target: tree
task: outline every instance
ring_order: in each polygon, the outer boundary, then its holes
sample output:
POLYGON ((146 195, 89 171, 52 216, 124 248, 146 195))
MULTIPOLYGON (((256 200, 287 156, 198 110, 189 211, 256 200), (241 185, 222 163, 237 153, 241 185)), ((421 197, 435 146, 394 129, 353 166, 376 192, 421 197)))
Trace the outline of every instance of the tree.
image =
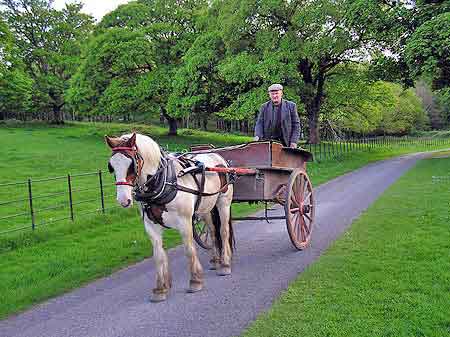
POLYGON ((294 1, 278 0, 271 1, 243 0, 221 1, 222 7, 220 19, 228 54, 227 64, 221 65, 224 76, 238 86, 241 93, 245 94, 266 86, 270 83, 279 81, 294 89, 296 95, 300 97, 308 117, 309 131, 309 142, 314 143, 319 142, 319 119, 322 105, 326 97, 326 81, 330 79, 336 66, 353 61, 359 61, 367 56, 369 52, 382 49, 385 41, 396 38, 396 33, 391 30, 393 18, 393 9, 385 3, 376 1, 324 0, 307 1, 303 0, 294 1))
POLYGON ((368 78, 367 63, 356 65, 341 65, 336 67, 334 76, 326 83, 327 98, 322 107, 323 113, 322 117, 325 125, 332 128, 335 134, 340 135, 345 133, 354 132, 361 134, 367 134, 372 132, 377 129, 381 121, 383 113, 382 114, 383 103, 389 101, 377 87, 371 84, 368 78))
POLYGON ((429 118, 430 124, 431 129, 441 129, 445 127, 446 121, 446 111, 440 103, 439 98, 432 90, 430 86, 426 81, 422 80, 418 80, 415 87, 416 95, 421 98, 423 107, 429 118))
POLYGON ((190 0, 142 0, 123 5, 104 17, 96 31, 97 35, 103 34, 114 27, 118 27, 143 34, 151 45, 154 52, 152 58, 155 66, 151 73, 141 82, 139 96, 142 101, 146 101, 149 111, 159 112, 169 122, 169 135, 175 135, 177 131, 177 118, 167 112, 168 98, 172 91, 171 83, 178 66, 182 63, 182 58, 199 33, 197 25, 197 20, 207 3, 206 1, 190 0))
POLYGON ((0 18, 0 74, 4 74, 10 65, 12 56, 11 52, 13 45, 13 37, 5 22, 0 18))
POLYGON ((450 11, 439 15, 423 23, 412 35, 408 40, 405 51, 406 59, 413 76, 417 78, 422 75, 430 79, 434 90, 439 90, 450 87, 450 30, 449 26, 450 20, 450 11))
POLYGON ((23 70, 23 66, 19 59, 15 55, 15 49, 14 38, 5 22, 0 19, 0 119, 6 119, 10 116, 24 115, 30 107, 31 103, 32 81, 23 70))
POLYGON ((24 0, 20 1, 8 0, 1 0, 0 4, 5 8, 2 13, 7 21, 15 38, 19 56, 24 64, 26 72, 33 80, 33 108, 37 110, 41 109, 49 113, 49 119, 56 123, 63 123, 63 107, 65 103, 64 93, 68 86, 69 80, 77 68, 81 47, 93 27, 93 18, 81 13, 82 4, 69 4, 60 12, 51 7, 53 1, 37 0, 24 0))
POLYGON ((219 75, 218 70, 218 64, 224 57, 225 47, 220 35, 218 32, 208 32, 198 37, 183 58, 183 63, 177 71, 172 83, 173 90, 170 96, 168 105, 170 114, 174 116, 185 116, 193 113, 196 117, 201 119, 203 128, 206 130, 207 126, 207 122, 212 113, 222 110, 225 106, 229 105, 231 100, 228 96, 228 86, 219 75))
POLYGON ((400 85, 381 81, 374 84, 375 88, 379 90, 383 95, 384 99, 381 103, 383 115, 380 123, 379 130, 384 133, 391 134, 406 134, 415 128, 419 129, 423 129, 428 122, 428 119, 425 113, 420 100, 415 94, 413 89, 405 89, 400 85))
MULTIPOLYGON (((420 0, 409 3, 407 7, 403 2, 391 2, 391 6, 398 14, 399 19, 394 22, 395 29, 400 32, 398 39, 391 40, 387 47, 392 53, 382 55, 373 64, 373 78, 391 81, 398 81, 406 86, 415 86, 418 81, 424 81, 434 89, 434 102, 440 102, 445 109, 445 102, 450 102, 450 94, 447 99, 449 78, 449 31, 448 26, 450 10, 450 2, 445 0, 420 0)), ((431 117, 432 127, 441 127, 440 117, 434 113, 431 117)))
POLYGON ((151 72, 155 67, 154 56, 155 52, 153 45, 142 31, 133 31, 122 28, 112 28, 90 40, 82 63, 71 82, 71 86, 68 92, 68 100, 71 106, 75 107, 81 114, 128 115, 131 111, 140 112, 146 111, 148 107, 144 98, 149 90, 148 81, 151 72))

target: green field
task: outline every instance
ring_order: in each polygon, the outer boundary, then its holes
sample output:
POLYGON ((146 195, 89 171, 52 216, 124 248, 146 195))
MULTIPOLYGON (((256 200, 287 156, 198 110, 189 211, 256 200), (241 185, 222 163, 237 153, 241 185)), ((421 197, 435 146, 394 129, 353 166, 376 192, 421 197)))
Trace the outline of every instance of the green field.
MULTIPOLYGON (((134 130, 150 135, 165 148, 175 152, 185 149, 191 144, 210 143, 220 146, 247 142, 251 137, 211 133, 182 129, 178 137, 167 137, 163 128, 138 125, 110 124, 77 124, 58 127, 35 124, 16 126, 0 127, 5 159, 0 162, 0 184, 33 179, 33 196, 45 196, 36 200, 34 207, 38 210, 47 209, 36 214, 36 223, 47 222, 46 226, 39 226, 31 232, 31 222, 28 210, 26 185, 0 187, 0 217, 19 212, 26 213, 22 217, 0 221, 0 231, 26 225, 29 229, 0 235, 0 291, 2 298, 0 305, 0 318, 24 309, 31 305, 76 287, 125 266, 141 260, 151 255, 151 247, 136 209, 125 210, 115 207, 113 180, 109 174, 104 174, 106 201, 106 216, 99 213, 100 201, 97 176, 75 177, 73 183, 75 188, 86 190, 75 193, 74 201, 79 202, 74 209, 75 221, 68 220, 51 222, 56 219, 69 216, 67 193, 49 198, 44 195, 66 190, 67 174, 77 174, 105 169, 110 153, 103 140, 104 134, 117 135, 134 130), (61 179, 49 182, 36 182, 39 179, 61 175, 61 179), (21 198, 26 200, 9 204, 2 203, 21 198), (95 212, 81 217, 82 212, 95 212), (62 207, 53 209, 54 204, 62 207)), ((315 186, 373 161, 387 158, 398 154, 425 150, 433 147, 414 144, 409 146, 371 148, 364 151, 360 148, 335 158, 309 164, 308 171, 315 186)), ((172 247, 180 242, 179 236, 173 231, 167 230, 165 234, 165 247, 172 247)), ((234 216, 241 216, 255 210, 257 206, 233 205, 234 216)))
MULTIPOLYGON (((242 336, 337 336, 434 336, 439 337, 450 336, 450 270, 449 266, 450 248, 450 158, 435 158, 422 161, 393 185, 351 226, 350 230, 339 239, 285 291, 268 312, 261 315, 242 336)), ((440 157, 449 156, 448 152, 435 155, 440 157)))

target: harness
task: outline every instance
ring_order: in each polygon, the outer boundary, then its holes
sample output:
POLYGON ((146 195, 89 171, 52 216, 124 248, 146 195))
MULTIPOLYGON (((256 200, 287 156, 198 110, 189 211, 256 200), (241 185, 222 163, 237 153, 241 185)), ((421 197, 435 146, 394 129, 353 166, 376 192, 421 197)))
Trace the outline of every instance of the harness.
MULTIPOLYGON (((236 178, 236 174, 218 173, 221 180, 221 186, 218 191, 211 193, 204 192, 205 182, 205 172, 209 170, 202 162, 189 158, 187 154, 176 156, 172 156, 160 148, 161 154, 161 159, 155 174, 147 176, 146 182, 142 185, 137 185, 137 177, 141 175, 142 168, 144 164, 144 158, 139 154, 137 146, 132 147, 116 147, 112 149, 112 154, 121 153, 132 160, 125 182, 116 182, 116 185, 127 185, 133 187, 134 197, 136 201, 141 202, 143 210, 152 221, 157 223, 166 228, 171 228, 162 223, 162 212, 167 210, 165 206, 175 198, 178 191, 182 191, 188 193, 198 196, 194 208, 194 213, 198 210, 202 197, 213 196, 227 191, 229 185, 235 182, 236 178), (178 184, 177 179, 187 174, 191 174, 197 186, 197 189, 192 189, 178 184), (175 163, 178 163, 183 169, 177 174, 176 172, 175 163), (200 180, 198 176, 200 173, 200 180)), ((110 172, 113 170, 109 163, 110 172)))

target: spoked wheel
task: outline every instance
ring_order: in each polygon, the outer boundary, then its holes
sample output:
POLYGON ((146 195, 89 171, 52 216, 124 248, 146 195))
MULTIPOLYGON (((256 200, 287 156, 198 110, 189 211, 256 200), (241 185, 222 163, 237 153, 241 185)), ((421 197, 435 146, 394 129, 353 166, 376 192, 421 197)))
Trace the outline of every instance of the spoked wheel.
POLYGON ((194 216, 193 221, 193 236, 198 245, 205 249, 211 249, 213 244, 213 238, 211 237, 211 233, 206 223, 204 222, 200 219, 194 216))
POLYGON ((312 185, 306 173, 302 169, 297 169, 292 172, 290 176, 286 192, 285 205, 284 203, 286 217, 287 229, 292 243, 296 249, 301 250, 305 249, 310 243, 315 210, 315 208, 312 185))

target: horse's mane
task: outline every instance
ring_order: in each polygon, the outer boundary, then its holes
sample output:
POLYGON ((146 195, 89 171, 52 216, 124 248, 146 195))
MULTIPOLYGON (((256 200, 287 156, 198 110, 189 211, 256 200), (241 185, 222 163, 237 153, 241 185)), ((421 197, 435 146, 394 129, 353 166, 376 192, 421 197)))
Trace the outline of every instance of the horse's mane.
MULTIPOLYGON (((139 154, 143 157, 144 161, 144 169, 149 170, 148 174, 154 174, 158 168, 161 158, 161 153, 159 145, 151 138, 145 135, 140 134, 136 133, 136 143, 138 150, 139 154)), ((126 134, 119 137, 125 140, 130 138, 133 134, 126 134)))

